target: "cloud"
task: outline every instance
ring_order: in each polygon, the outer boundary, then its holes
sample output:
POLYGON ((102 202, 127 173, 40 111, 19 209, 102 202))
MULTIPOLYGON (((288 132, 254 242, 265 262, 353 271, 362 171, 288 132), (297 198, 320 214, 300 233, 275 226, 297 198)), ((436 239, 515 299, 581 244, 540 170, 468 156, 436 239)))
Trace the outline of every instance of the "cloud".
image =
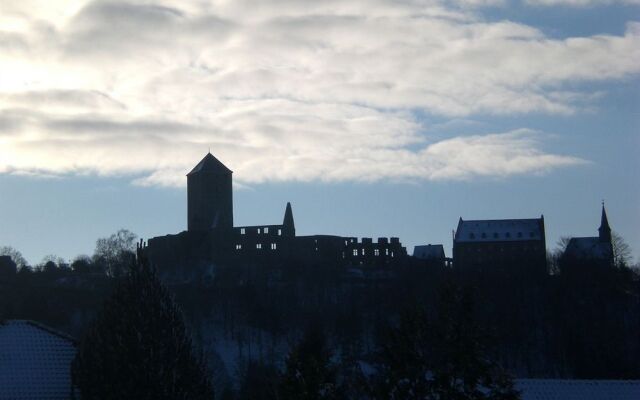
POLYGON ((614 4, 621 4, 636 5, 640 4, 640 0, 525 0, 526 4, 537 6, 560 6, 583 7, 602 6, 614 4))
POLYGON ((339 1, 305 2, 290 0, 263 2, 217 0, 213 2, 185 1, 140 1, 12 2, 0 18, 0 171, 55 174, 82 173, 133 175, 137 184, 180 186, 185 172, 211 145, 212 151, 233 169, 241 183, 290 180, 466 179, 475 176, 505 176, 539 172, 584 162, 578 158, 547 153, 541 135, 528 130, 466 137, 463 127, 433 141, 427 120, 416 118, 417 114, 464 120, 482 116, 539 113, 569 115, 592 109, 603 93, 584 89, 589 83, 628 79, 640 73, 640 23, 629 23, 624 34, 552 39, 533 26, 507 21, 486 21, 478 12, 478 7, 504 4, 500 1, 339 1), (491 161, 479 159, 475 154, 492 154, 491 161))
POLYGON ((460 179, 479 177, 502 177, 519 174, 541 173, 560 167, 584 164, 584 160, 574 157, 550 154, 542 150, 540 133, 524 130, 495 134, 456 137, 430 143, 419 133, 421 126, 408 114, 400 112, 393 115, 359 106, 300 104, 290 101, 273 100, 266 101, 247 101, 233 107, 236 112, 232 115, 220 115, 219 127, 207 126, 182 126, 174 122, 134 120, 115 124, 111 121, 62 119, 52 121, 45 115, 23 111, 16 126, 31 126, 29 129, 16 129, 9 139, 1 137, 0 171, 35 175, 64 174, 81 174, 132 175, 135 184, 182 187, 185 183, 184 175, 202 156, 210 144, 214 153, 234 171, 235 177, 242 185, 269 181, 406 181, 460 179), (42 129, 48 133, 40 135, 32 134, 42 129), (217 131, 215 136, 207 133, 217 131))

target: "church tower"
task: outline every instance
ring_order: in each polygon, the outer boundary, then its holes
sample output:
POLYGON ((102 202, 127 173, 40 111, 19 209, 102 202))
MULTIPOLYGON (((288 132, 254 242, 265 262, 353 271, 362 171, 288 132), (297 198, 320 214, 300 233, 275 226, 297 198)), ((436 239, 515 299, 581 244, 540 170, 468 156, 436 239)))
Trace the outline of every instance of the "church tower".
POLYGON ((193 169, 187 176, 188 216, 188 231, 206 231, 217 228, 224 229, 233 229, 232 175, 232 171, 210 153, 208 153, 193 169))
POLYGON ((598 229, 599 233, 599 238, 600 242, 611 243, 612 239, 611 229, 609 225, 607 216, 605 208, 603 203, 602 205, 601 224, 598 229))

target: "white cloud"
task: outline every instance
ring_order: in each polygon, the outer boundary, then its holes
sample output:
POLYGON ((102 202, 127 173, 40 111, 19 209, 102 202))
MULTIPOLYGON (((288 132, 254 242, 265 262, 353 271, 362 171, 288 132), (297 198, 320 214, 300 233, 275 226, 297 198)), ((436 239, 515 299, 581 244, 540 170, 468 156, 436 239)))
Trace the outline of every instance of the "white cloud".
POLYGON ((443 1, 337 1, 312 2, 288 0, 264 1, 176 1, 12 2, 0 19, 0 172, 136 174, 138 184, 183 185, 184 173, 210 147, 245 183, 279 180, 457 179, 475 176, 501 176, 537 172, 582 162, 578 158, 547 154, 533 132, 525 131, 470 137, 460 136, 429 143, 429 130, 412 114, 415 110, 448 117, 534 113, 571 114, 590 108, 599 94, 580 89, 576 84, 629 78, 640 72, 640 23, 630 23, 625 34, 553 39, 534 27, 508 21, 488 22, 476 14, 475 5, 501 5, 501 1, 458 1, 454 7, 443 1), (491 154, 491 161, 477 154, 491 154))

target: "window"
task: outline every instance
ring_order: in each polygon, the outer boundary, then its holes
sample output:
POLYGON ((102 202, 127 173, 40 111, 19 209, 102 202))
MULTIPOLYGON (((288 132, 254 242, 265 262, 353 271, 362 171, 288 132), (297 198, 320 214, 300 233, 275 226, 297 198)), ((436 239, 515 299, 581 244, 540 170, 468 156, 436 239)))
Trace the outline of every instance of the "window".
POLYGON ((240 244, 236 244, 236 247, 235 245, 236 250, 240 250, 242 249, 242 245, 240 244))
POLYGON ((353 256, 358 256, 358 251, 357 249, 353 249, 353 256))
POLYGON ((269 232, 269 228, 267 227, 265 227, 263 231, 264 234, 268 234, 269 232))
POLYGON ((394 257, 394 253, 392 250, 391 255, 392 259, 394 257))
POLYGON ((469 236, 470 239, 474 239, 475 237, 474 233, 470 233, 469 236))
POLYGON ((261 234, 261 228, 257 228, 257 234, 261 234))
POLYGON ((483 232, 481 235, 482 238, 486 238, 486 233, 483 232))
POLYGON ((262 247, 261 243, 257 243, 259 244, 256 244, 256 249, 261 249, 262 247))
POLYGON ((518 232, 517 235, 518 238, 522 238, 522 232, 518 232))
POLYGON ((345 246, 349 245, 348 244, 348 242, 346 239, 345 241, 345 246))
POLYGON ((496 232, 494 232, 493 236, 496 240, 499 236, 500 235, 496 232))
POLYGON ((278 236, 282 236, 282 229, 278 229, 277 232, 278 236))
POLYGON ((275 243, 271 243, 271 250, 276 250, 277 248, 277 244, 275 243))
POLYGON ((374 249, 374 256, 376 256, 376 257, 380 255, 380 250, 378 249, 374 249))
POLYGON ((246 233, 245 230, 245 228, 241 228, 240 230, 240 234, 243 235, 246 233))
POLYGON ((389 254, 389 249, 385 249, 385 255, 388 256, 389 254))
POLYGON ((510 232, 508 232, 505 234, 506 238, 510 238, 511 237, 510 232))
POLYGON ((363 257, 365 254, 365 250, 366 249, 362 248, 362 253, 363 257))

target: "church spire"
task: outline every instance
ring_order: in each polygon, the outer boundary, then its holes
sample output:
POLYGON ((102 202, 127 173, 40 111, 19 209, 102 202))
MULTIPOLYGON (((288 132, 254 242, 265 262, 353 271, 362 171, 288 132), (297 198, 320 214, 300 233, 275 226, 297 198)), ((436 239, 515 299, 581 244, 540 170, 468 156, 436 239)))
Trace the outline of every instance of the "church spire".
POLYGON ((598 230, 599 232, 599 238, 601 242, 611 242, 612 238, 611 233, 611 229, 609 225, 607 216, 603 200, 602 205, 601 224, 598 230))
POLYGON ((287 202, 284 218, 283 222, 283 226, 284 234, 288 236, 295 236, 295 227, 292 209, 290 202, 287 202))

